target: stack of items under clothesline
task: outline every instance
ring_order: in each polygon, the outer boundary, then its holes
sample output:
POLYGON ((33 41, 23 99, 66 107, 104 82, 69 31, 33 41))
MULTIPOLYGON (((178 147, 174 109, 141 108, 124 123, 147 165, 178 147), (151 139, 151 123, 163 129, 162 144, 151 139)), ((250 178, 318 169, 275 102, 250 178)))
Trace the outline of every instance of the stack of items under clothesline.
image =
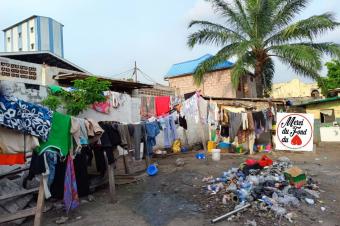
MULTIPOLYGON (((225 106, 221 105, 219 113, 220 113, 218 126, 215 125, 211 131, 211 141, 216 142, 214 143, 219 145, 222 149, 226 147, 228 148, 233 147, 234 151, 241 153, 245 150, 249 150, 251 153, 255 150, 261 151, 264 150, 270 151, 272 147, 271 141, 266 143, 267 144, 255 145, 255 140, 259 138, 261 134, 272 131, 271 130, 276 121, 276 109, 274 106, 266 109, 255 111, 257 110, 248 110, 244 108, 225 106)), ((212 145, 210 146, 214 147, 217 145, 212 145)))

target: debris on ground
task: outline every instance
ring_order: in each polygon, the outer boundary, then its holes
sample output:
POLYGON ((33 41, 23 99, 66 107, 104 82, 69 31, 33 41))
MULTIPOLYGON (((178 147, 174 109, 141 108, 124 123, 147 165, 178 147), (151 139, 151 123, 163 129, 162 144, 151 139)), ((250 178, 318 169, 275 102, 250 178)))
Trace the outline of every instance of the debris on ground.
POLYGON ((249 221, 251 220, 247 220, 247 223, 246 221, 245 225, 250 226, 257 226, 257 224, 255 220, 249 221))
POLYGON ((63 224, 67 222, 69 218, 64 216, 61 217, 56 220, 56 224, 63 224))
POLYGON ((181 167, 184 166, 185 162, 183 158, 177 158, 175 162, 175 164, 177 167, 181 167))
MULTIPOLYGON (((309 177, 298 167, 294 167, 292 162, 286 157, 279 158, 275 163, 268 157, 264 155, 260 160, 247 159, 239 168, 232 168, 225 172, 219 177, 205 177, 202 181, 207 184, 203 188, 203 192, 207 197, 206 212, 208 212, 213 208, 217 208, 220 210, 218 214, 222 215, 222 210, 224 213, 239 209, 249 204, 252 206, 246 210, 256 215, 262 214, 265 212, 271 213, 274 219, 284 217, 291 223, 296 214, 292 210, 297 209, 304 201, 310 205, 314 205, 320 196, 318 184, 313 179, 309 177)), ((233 219, 230 215, 228 220, 233 219)))

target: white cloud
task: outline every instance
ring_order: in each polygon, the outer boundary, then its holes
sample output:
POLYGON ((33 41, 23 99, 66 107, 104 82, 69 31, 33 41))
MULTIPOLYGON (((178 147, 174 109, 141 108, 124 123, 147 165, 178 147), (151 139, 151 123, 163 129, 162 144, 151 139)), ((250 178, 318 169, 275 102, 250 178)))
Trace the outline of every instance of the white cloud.
POLYGON ((187 20, 209 19, 213 17, 214 15, 215 14, 213 9, 211 3, 208 2, 204 0, 198 0, 195 4, 188 12, 186 18, 187 16, 187 20))

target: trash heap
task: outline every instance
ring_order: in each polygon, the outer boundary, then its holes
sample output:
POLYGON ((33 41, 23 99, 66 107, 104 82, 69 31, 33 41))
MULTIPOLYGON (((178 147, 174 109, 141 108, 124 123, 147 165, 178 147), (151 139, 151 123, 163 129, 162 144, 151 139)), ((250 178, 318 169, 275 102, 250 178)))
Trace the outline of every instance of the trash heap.
POLYGON ((225 207, 232 203, 234 206, 234 211, 240 209, 244 209, 245 205, 255 207, 261 210, 272 211, 276 217, 280 217, 284 216, 291 222, 291 214, 289 210, 300 205, 300 203, 304 202, 312 206, 319 197, 318 184, 310 178, 306 176, 302 170, 293 166, 292 162, 286 157, 280 157, 277 162, 274 162, 264 154, 260 160, 248 159, 238 168, 232 168, 225 172, 219 178, 207 177, 202 180, 206 183, 204 190, 209 195, 216 195, 225 207))

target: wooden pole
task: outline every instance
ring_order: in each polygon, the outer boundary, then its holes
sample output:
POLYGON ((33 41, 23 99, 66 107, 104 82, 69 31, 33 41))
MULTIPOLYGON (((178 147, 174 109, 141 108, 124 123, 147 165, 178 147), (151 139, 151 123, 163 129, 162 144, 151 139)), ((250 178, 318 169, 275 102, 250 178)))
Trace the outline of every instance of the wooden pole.
POLYGON ((34 226, 40 226, 42 221, 42 217, 44 205, 45 198, 43 180, 43 176, 41 175, 40 179, 40 183, 38 196, 37 203, 36 211, 34 221, 34 226))
POLYGON ((116 193, 115 185, 114 168, 114 163, 110 164, 108 166, 109 185, 110 189, 110 198, 112 204, 113 202, 113 204, 117 202, 116 193))
POLYGON ((116 195, 115 185, 114 168, 114 163, 110 164, 108 164, 108 160, 105 152, 105 160, 107 167, 108 174, 109 180, 110 199, 111 203, 113 203, 113 204, 117 202, 116 195))

